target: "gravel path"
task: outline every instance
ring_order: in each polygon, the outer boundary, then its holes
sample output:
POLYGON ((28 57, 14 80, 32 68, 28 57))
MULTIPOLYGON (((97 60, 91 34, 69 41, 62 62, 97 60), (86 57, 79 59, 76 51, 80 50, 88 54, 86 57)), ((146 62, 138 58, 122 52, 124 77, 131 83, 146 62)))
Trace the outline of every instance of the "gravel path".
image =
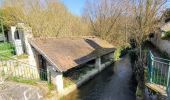
POLYGON ((43 100, 43 91, 37 87, 36 87, 29 85, 20 84, 11 82, 5 82, 5 84, 1 84, 0 87, 0 100, 43 100))

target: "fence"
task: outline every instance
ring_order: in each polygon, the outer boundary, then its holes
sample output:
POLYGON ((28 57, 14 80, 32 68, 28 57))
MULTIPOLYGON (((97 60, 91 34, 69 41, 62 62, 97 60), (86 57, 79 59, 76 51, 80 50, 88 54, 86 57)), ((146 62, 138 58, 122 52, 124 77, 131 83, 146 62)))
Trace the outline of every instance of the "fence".
POLYGON ((151 51, 149 51, 148 58, 148 81, 151 83, 157 84, 158 85, 162 88, 166 90, 168 90, 170 78, 170 60, 157 57, 154 56, 151 51))
POLYGON ((34 80, 39 81, 41 80, 50 82, 51 81, 49 77, 51 77, 51 76, 50 72, 47 72, 47 71, 43 69, 39 69, 35 66, 32 66, 26 63, 27 61, 26 59, 21 61, 13 58, 2 55, 0 55, 0 72, 2 77, 11 78, 16 78, 26 80, 34 80))

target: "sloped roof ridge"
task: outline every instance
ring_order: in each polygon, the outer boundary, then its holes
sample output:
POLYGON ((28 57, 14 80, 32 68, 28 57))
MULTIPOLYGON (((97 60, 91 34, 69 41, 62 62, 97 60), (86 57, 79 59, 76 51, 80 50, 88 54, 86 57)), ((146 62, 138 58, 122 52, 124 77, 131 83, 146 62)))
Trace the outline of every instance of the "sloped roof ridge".
POLYGON ((99 38, 95 36, 69 36, 67 37, 34 37, 31 39, 71 39, 78 38, 82 39, 91 38, 99 38))

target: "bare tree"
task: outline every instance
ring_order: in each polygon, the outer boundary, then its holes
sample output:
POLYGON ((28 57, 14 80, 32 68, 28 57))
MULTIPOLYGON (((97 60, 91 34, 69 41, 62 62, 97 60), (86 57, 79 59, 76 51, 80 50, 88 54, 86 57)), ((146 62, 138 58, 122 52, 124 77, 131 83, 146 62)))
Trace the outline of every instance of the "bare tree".
POLYGON ((70 13, 64 5, 58 0, 45 0, 42 4, 41 0, 5 0, 3 4, 2 8, 4 19, 5 25, 7 26, 16 25, 16 23, 21 22, 25 23, 26 24, 31 27, 32 27, 34 36, 38 37, 41 36, 47 37, 52 36, 60 37, 63 36, 69 36, 86 35, 84 34, 88 33, 88 28, 86 23, 82 21, 81 17, 76 16, 70 13))
POLYGON ((159 27, 159 23, 158 21, 160 18, 160 16, 162 8, 167 1, 168 0, 131 0, 131 9, 132 9, 130 13, 131 20, 130 29, 130 34, 131 32, 133 37, 136 41, 137 45, 140 50, 140 58, 141 56, 141 47, 142 43, 148 39, 148 35, 153 32, 159 27))
POLYGON ((140 91, 143 99, 144 99, 144 85, 145 81, 144 76, 144 65, 145 67, 144 53, 142 55, 142 44, 148 39, 148 35, 151 33, 155 32, 160 26, 159 20, 161 16, 161 11, 164 5, 167 1, 168 0, 130 0, 131 6, 131 10, 128 15, 129 15, 129 23, 130 21, 128 28, 129 26, 129 32, 131 33, 131 37, 135 40, 138 52, 140 53, 135 63, 134 67, 133 72, 135 72, 135 75, 138 82, 138 91, 140 91))
POLYGON ((125 21, 121 20, 124 16, 126 11, 128 8, 128 1, 126 0, 91 0, 87 1, 84 11, 84 16, 89 23, 92 34, 93 34, 109 41, 111 41, 120 39, 119 41, 121 41, 121 39, 119 38, 117 37, 123 37, 121 36, 123 35, 118 33, 122 33, 122 27, 125 21))

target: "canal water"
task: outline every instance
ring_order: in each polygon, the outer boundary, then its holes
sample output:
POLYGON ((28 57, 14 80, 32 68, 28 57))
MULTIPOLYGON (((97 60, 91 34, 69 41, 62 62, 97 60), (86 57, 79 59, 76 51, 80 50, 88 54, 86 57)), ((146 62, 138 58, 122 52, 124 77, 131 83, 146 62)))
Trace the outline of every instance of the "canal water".
POLYGON ((67 96, 62 99, 65 100, 136 100, 135 93, 135 88, 134 81, 132 77, 132 71, 130 63, 127 56, 121 60, 110 66, 86 83, 75 91, 71 93, 67 96))

